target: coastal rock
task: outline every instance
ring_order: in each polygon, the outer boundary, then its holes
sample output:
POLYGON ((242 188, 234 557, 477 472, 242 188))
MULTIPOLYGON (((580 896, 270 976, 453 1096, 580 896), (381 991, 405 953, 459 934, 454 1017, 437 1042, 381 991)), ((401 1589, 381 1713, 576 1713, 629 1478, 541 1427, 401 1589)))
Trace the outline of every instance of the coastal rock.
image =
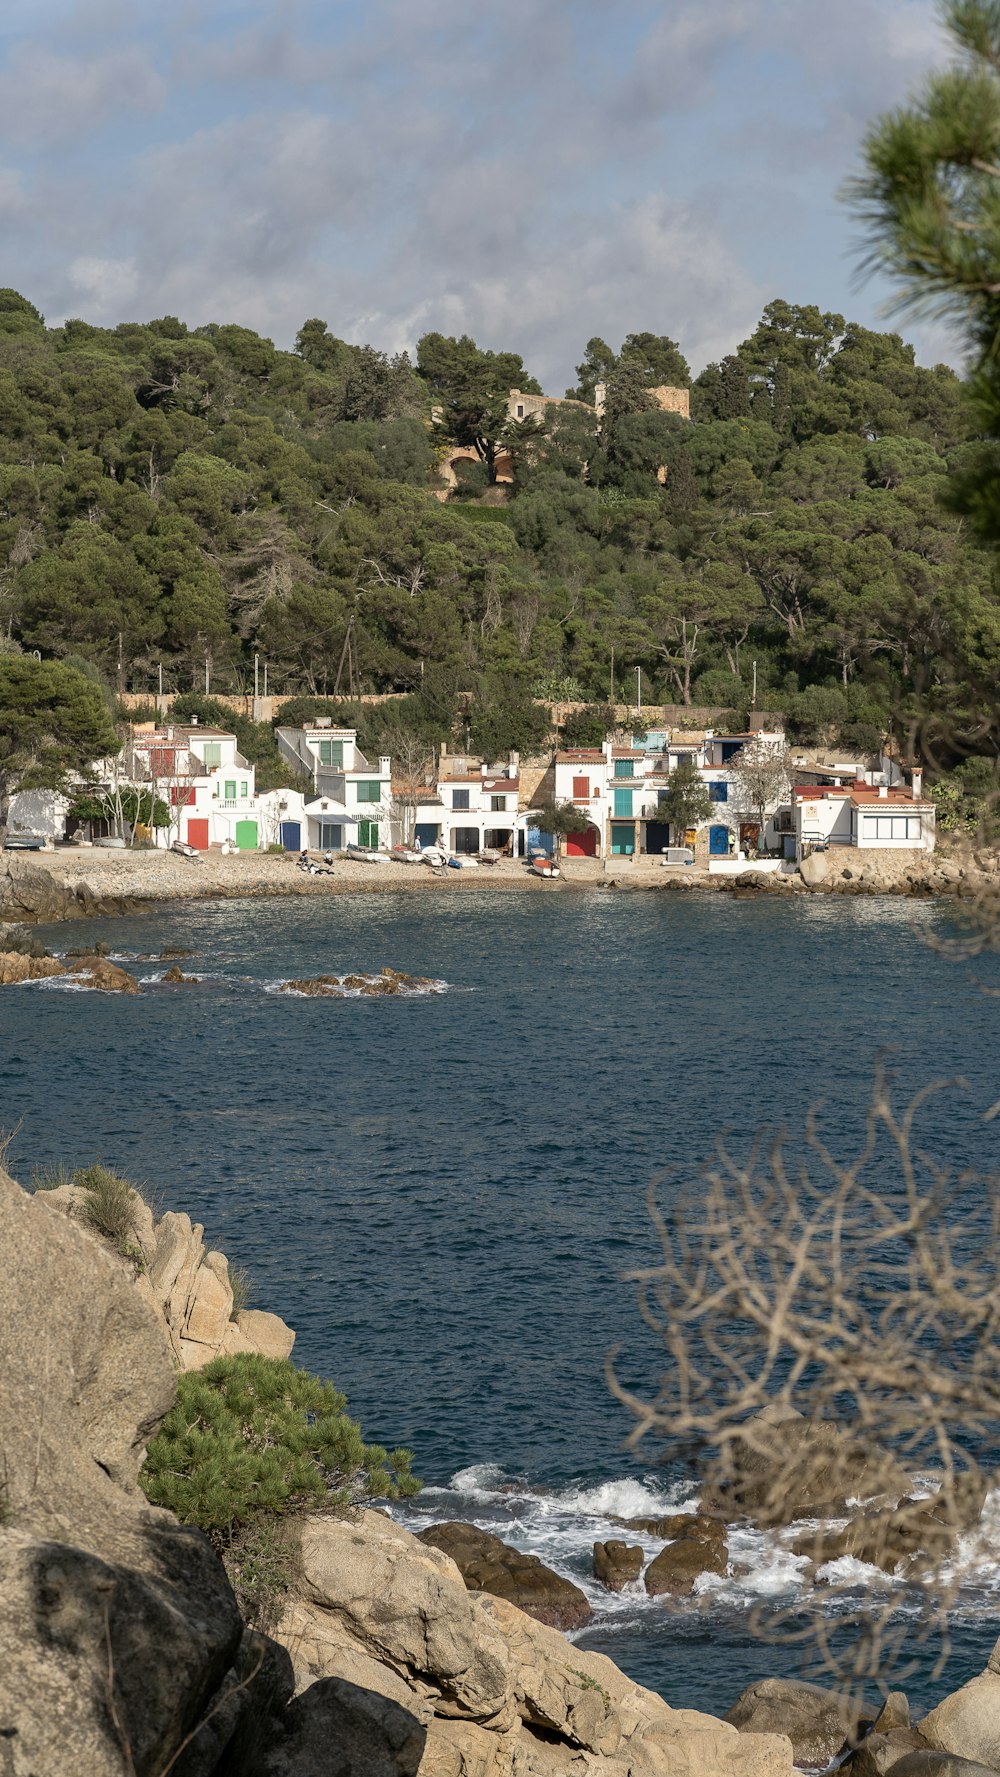
POLYGON ((379 1694, 339 1678, 329 1678, 311 1685, 282 1715, 266 1745, 241 1768, 242 1777, 345 1777, 417 1777, 427 1738, 423 1725, 409 1710, 379 1694))
POLYGON ((233 1665, 244 1630, 225 1573, 203 1537, 147 1505, 135 1482, 146 1442, 173 1401, 175 1372, 156 1320, 117 1263, 67 1217, 54 1215, 0 1173, 0 1233, 5 1259, 0 1279, 0 1422, 4 1427, 5 1509, 0 1527, 0 1720, 18 1772, 86 1771, 89 1777, 122 1777, 128 1744, 135 1771, 158 1772, 171 1760, 233 1665))
POLYGON ((887 1453, 869 1441, 859 1441, 832 1422, 809 1421, 793 1409, 774 1404, 751 1417, 733 1446, 733 1474, 718 1484, 703 1487, 701 1504, 730 1518, 751 1517, 760 1523, 779 1526, 809 1515, 846 1515, 848 1500, 889 1494, 897 1499, 908 1492, 908 1477, 887 1453))
MULTIPOLYGON (((850 1777, 885 1777, 888 1772, 898 1767, 901 1761, 913 1752, 928 1752, 927 1744, 917 1732, 909 1728, 897 1727, 884 1731, 873 1728, 843 1767, 850 1777)), ((937 1758, 947 1756, 936 1753, 937 1758)))
POLYGON ((897 1505, 871 1509, 852 1518, 842 1529, 831 1531, 823 1526, 798 1538, 793 1546, 796 1554, 807 1555, 817 1566, 849 1556, 891 1573, 912 1564, 914 1559, 933 1560, 944 1558, 957 1536, 979 1523, 986 1494, 986 1484, 977 1478, 958 1476, 954 1487, 944 1488, 926 1499, 903 1498, 897 1505))
POLYGON ((427 1736, 420 1777, 678 1777, 791 1777, 791 1748, 783 1735, 742 1735, 730 1726, 694 1711, 674 1709, 627 1678, 608 1659, 569 1644, 561 1634, 526 1615, 505 1599, 468 1591, 455 1564, 438 1549, 373 1511, 346 1520, 313 1520, 303 1534, 300 1594, 287 1611, 278 1633, 294 1654, 300 1684, 332 1676, 389 1700, 417 1718, 427 1736))
POLYGON ((240 1310, 236 1316, 235 1325, 248 1343, 249 1347, 265 1357, 275 1359, 287 1359, 291 1354, 295 1340, 296 1334, 278 1315, 258 1310, 240 1310))
POLYGON ((725 1540, 708 1540, 700 1536, 684 1534, 671 1542, 650 1562, 643 1577, 648 1596, 655 1597, 669 1595, 682 1596, 690 1594, 697 1579, 702 1573, 726 1574, 728 1558, 725 1540))
POLYGON ((52 957, 34 955, 19 951, 0 951, 0 986, 20 984, 26 981, 64 975, 67 971, 63 963, 52 957))
POLYGON ((208 1253, 193 1279, 181 1332, 182 1339, 218 1349, 221 1344, 229 1324, 233 1305, 233 1294, 228 1279, 228 1267, 224 1256, 219 1253, 208 1253))
POLYGON ((613 1520, 626 1527, 664 1541, 671 1541, 679 1537, 695 1538, 713 1545, 724 1547, 726 1538, 725 1525, 723 1519, 700 1513, 675 1513, 662 1516, 644 1516, 613 1520))
POLYGON ((995 1772, 1000 1770, 1000 1641, 994 1647, 984 1671, 942 1700, 919 1724, 920 1735, 936 1750, 985 1765, 995 1772))
POLYGON ((996 1777, 996 1768, 938 1751, 911 1751, 889 1768, 896 1777, 996 1777))
POLYGON ((95 954, 90 954, 79 958, 70 965, 69 973, 79 976, 90 986, 98 991, 138 994, 140 990, 136 979, 118 966, 95 954))
POLYGON ((644 1549, 638 1545, 631 1546, 618 1539, 610 1539, 605 1542, 595 1542, 593 1565, 595 1577, 610 1591, 619 1592, 640 1577, 645 1559, 644 1549))
POLYGON ((443 1551, 455 1562, 468 1588, 507 1599, 536 1620, 566 1631, 578 1628, 590 1620, 592 1610, 582 1590, 546 1566, 537 1557, 517 1551, 492 1534, 467 1523, 451 1521, 435 1525, 420 1533, 421 1541, 443 1551))
POLYGON ((20 857, 5 856, 0 866, 0 922, 13 921, 30 924, 49 924, 76 918, 118 914, 134 908, 135 901, 116 896, 100 896, 84 882, 73 888, 59 882, 46 870, 20 857))
POLYGON ((856 1742, 860 1733, 873 1719, 872 1714, 859 1709, 855 1700, 804 1682, 788 1679, 767 1679, 747 1687, 724 1718, 742 1732, 751 1734, 782 1732, 791 1740, 795 1764, 822 1767, 828 1765, 846 1746, 856 1742))
POLYGON ((162 984, 198 984, 198 977, 191 975, 185 975, 176 963, 164 972, 161 978, 162 984))
POLYGON ((390 996, 431 986, 430 978, 413 976, 385 967, 376 976, 354 973, 343 976, 329 975, 291 980, 282 984, 280 991, 313 997, 341 997, 349 993, 356 993, 367 997, 390 996))

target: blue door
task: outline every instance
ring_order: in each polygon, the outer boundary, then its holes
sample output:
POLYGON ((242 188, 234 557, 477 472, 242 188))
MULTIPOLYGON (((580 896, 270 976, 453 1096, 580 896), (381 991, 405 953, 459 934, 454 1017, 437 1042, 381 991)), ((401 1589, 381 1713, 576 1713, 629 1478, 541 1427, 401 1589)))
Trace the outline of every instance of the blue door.
POLYGON ((438 825, 433 823, 423 823, 417 822, 415 829, 415 838, 419 843, 421 847, 436 845, 438 841, 438 825))
POLYGON ((729 828, 724 825, 712 825, 709 831, 709 852, 711 857, 729 857, 729 828))
POLYGON ((301 823, 289 821, 281 823, 280 830, 281 844, 286 851, 297 852, 301 851, 301 823))

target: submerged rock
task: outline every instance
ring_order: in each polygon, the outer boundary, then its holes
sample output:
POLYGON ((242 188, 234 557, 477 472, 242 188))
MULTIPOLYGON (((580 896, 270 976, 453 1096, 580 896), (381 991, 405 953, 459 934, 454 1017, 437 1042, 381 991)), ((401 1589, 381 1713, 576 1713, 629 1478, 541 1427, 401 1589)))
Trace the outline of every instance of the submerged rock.
POLYGON ((647 1567, 644 1578, 645 1589, 651 1597, 689 1595, 700 1574, 708 1573, 724 1576, 728 1567, 728 1554, 724 1533, 720 1524, 718 1537, 707 1538, 694 1534, 680 1535, 660 1552, 647 1567))
POLYGON ((329 975, 286 981, 280 991, 319 997, 342 997, 350 992, 375 997, 428 988, 434 985, 430 978, 414 976, 385 967, 376 976, 354 973, 343 976, 329 975))
POLYGON ((420 1540, 444 1552, 455 1562, 468 1588, 508 1600, 536 1620, 564 1631, 579 1628, 591 1619, 592 1611, 586 1596, 578 1587, 546 1566, 537 1557, 517 1551, 492 1534, 467 1523, 452 1521, 433 1526, 420 1533, 420 1540))
POLYGON ((198 984, 198 977, 191 975, 185 975, 177 964, 166 970, 161 978, 162 983, 171 984, 198 984))

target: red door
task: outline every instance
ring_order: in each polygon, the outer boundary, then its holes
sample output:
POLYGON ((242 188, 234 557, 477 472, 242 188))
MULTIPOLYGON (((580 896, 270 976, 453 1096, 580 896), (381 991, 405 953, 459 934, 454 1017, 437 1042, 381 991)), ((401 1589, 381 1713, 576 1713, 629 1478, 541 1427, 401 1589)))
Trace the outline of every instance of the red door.
POLYGON ((595 826, 588 826, 585 832, 569 835, 566 840, 565 849, 567 857, 596 857, 598 835, 595 826))
POLYGON ((201 819, 189 818, 187 825, 187 842, 196 849, 207 851, 209 844, 209 824, 208 819, 201 819))

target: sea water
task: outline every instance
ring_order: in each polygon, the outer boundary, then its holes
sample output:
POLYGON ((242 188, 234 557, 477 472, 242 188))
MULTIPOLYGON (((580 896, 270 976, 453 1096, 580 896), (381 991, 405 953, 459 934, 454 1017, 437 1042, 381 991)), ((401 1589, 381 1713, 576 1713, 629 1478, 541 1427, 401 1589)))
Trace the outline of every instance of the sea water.
MULTIPOLYGON (((796 1602, 802 1566, 751 1529, 731 1535, 737 1579, 698 1581, 695 1599, 671 1607, 636 1588, 613 1598, 591 1579, 592 1542, 622 1532, 614 1518, 658 1513, 691 1501, 691 1486, 653 1444, 627 1445, 633 1421, 608 1390, 604 1361, 613 1346, 625 1381, 651 1387, 665 1357, 641 1322, 623 1272, 657 1256, 645 1195, 652 1177, 665 1204, 724 1132, 737 1148, 764 1125, 786 1124, 792 1139, 818 1100, 833 1151, 849 1156, 860 1136, 877 1056, 887 1052, 902 1098, 933 1078, 964 1076, 926 1115, 926 1143, 947 1166, 993 1166, 996 1125, 983 1119, 998 1097, 996 966, 950 962, 929 944, 947 916, 927 903, 881 900, 484 890, 195 904, 43 934, 55 948, 99 938, 144 982, 140 997, 106 996, 45 982, 0 993, 1 1122, 23 1122, 9 1162, 25 1183, 35 1167, 103 1160, 147 1184, 160 1208, 185 1209, 253 1280, 255 1301, 297 1328, 296 1359, 343 1387, 369 1439, 410 1445, 425 1486, 407 1521, 468 1517, 540 1556, 585 1587, 597 1615, 579 1638, 673 1701, 724 1711, 745 1684, 768 1673, 803 1671, 802 1649, 762 1645, 750 1623, 754 1605, 796 1602), (402 997, 306 999, 281 992, 281 983, 301 976, 376 971, 385 964, 434 979, 439 991, 402 997), (167 945, 190 945, 195 985, 166 987, 155 956, 167 945)), ((922 1705, 979 1669, 1000 1630, 1000 1541, 997 1565, 982 1560, 963 1592, 947 1672, 932 1681, 925 1652, 907 1686, 922 1705)))

